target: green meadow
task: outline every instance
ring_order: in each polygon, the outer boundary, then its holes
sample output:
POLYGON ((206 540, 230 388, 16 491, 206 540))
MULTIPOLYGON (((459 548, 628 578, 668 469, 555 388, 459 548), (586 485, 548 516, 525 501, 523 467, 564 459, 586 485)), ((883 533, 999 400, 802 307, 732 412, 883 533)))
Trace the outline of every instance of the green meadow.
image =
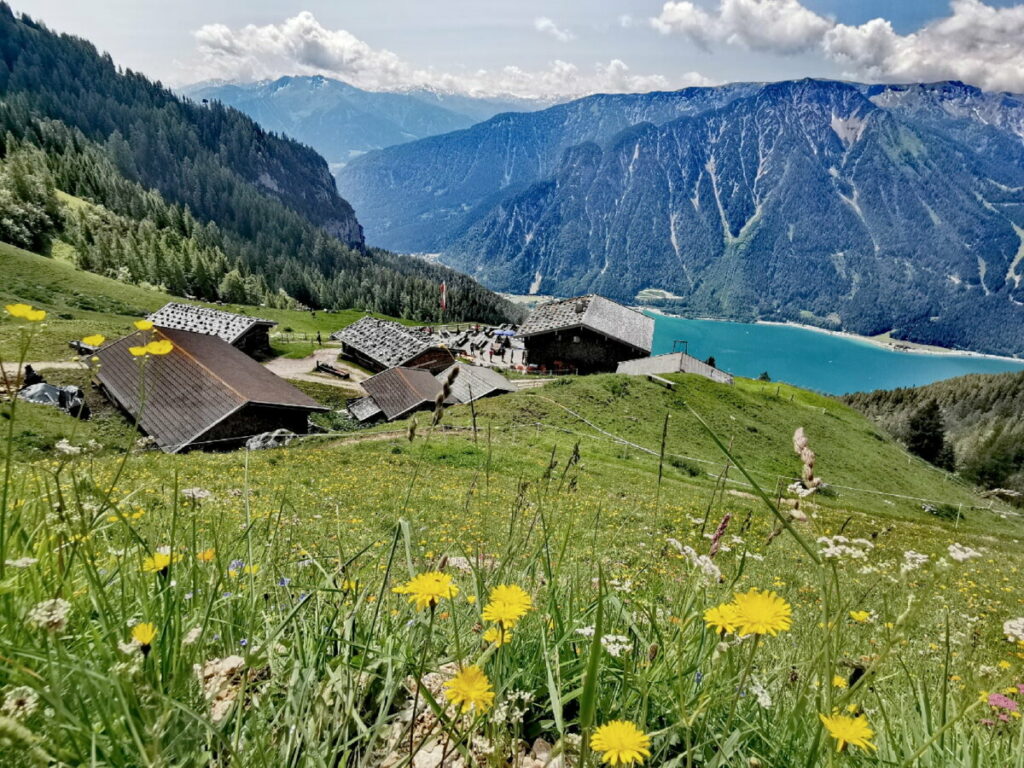
MULTIPOLYGON (((270 451, 166 455, 139 447, 133 429, 96 399, 96 418, 82 423, 42 406, 3 404, 0 566, 0 762, 4 765, 187 766, 582 766, 640 764, 693 768, 777 766, 1024 766, 1024 649, 1012 620, 1024 615, 1020 516, 917 458, 837 400, 786 386, 740 379, 730 388, 680 374, 671 390, 643 379, 604 375, 560 379, 542 387, 368 430, 334 430, 270 451), (804 429, 822 485, 804 499, 788 488, 803 471, 792 441, 804 429), (527 598, 512 612, 499 587, 519 587, 527 598)), ((2 298, 36 304, 50 313, 39 325, 4 319, 1 353, 39 360, 67 358, 66 337, 121 329, 168 297, 74 272, 66 265, 4 250, 4 264, 28 264, 2 298)), ((48 378, 88 386, 86 372, 53 369, 48 378)), ((308 313, 283 313, 279 321, 300 329, 308 313)), ((344 398, 311 385, 336 408, 344 398)))

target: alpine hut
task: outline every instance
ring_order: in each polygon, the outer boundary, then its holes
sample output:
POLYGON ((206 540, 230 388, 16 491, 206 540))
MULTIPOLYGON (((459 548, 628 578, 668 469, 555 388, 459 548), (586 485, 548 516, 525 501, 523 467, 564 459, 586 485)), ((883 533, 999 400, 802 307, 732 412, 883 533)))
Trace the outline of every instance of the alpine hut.
POLYGON ((313 412, 328 410, 218 336, 167 328, 155 328, 149 332, 137 332, 104 346, 97 351, 98 363, 97 380, 104 393, 130 417, 164 452, 175 453, 197 447, 219 450, 236 447, 252 436, 279 429, 301 434, 308 432, 308 417, 313 412), (129 348, 167 339, 174 346, 168 354, 143 357, 133 357, 129 348))
POLYGON ((640 312, 598 295, 588 295, 543 304, 537 307, 518 330, 517 336, 524 341, 527 364, 550 370, 584 373, 614 372, 619 362, 650 355, 655 321, 640 312))
MULTIPOLYGON (((517 391, 517 387, 497 371, 493 369, 481 366, 458 364, 459 373, 452 384, 451 397, 459 403, 466 404, 483 398, 517 391)), ((436 379, 442 384, 450 375, 453 366, 436 375, 436 379)))
POLYGON ((442 345, 430 334, 423 330, 409 328, 396 322, 366 316, 330 336, 341 343, 343 356, 372 371, 383 371, 396 367, 424 369, 433 374, 450 367, 455 361, 451 351, 442 345))
POLYGON ((255 357, 271 353, 269 334, 271 328, 276 325, 275 321, 237 314, 225 311, 175 302, 169 302, 148 318, 155 326, 216 336, 249 355, 255 357))
MULTIPOLYGON (((367 395, 350 403, 348 409, 353 418, 361 422, 383 419, 389 421, 404 417, 416 411, 434 407, 437 399, 443 389, 443 384, 427 370, 399 367, 395 367, 377 374, 360 383, 367 395)), ((447 406, 458 402, 454 397, 450 396, 444 401, 447 406)))

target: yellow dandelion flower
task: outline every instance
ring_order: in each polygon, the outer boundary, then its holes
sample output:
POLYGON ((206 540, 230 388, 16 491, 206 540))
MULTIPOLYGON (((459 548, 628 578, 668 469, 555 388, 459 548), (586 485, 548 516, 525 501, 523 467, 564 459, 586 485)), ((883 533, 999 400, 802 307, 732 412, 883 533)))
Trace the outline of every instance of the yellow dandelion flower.
POLYGON ((618 720, 609 722, 596 729, 591 740, 591 747, 602 754, 601 761, 611 766, 625 766, 643 763, 645 758, 650 756, 650 738, 631 721, 618 720))
POLYGON ((161 356, 168 354, 173 350, 173 343, 168 340, 156 340, 148 343, 145 348, 147 354, 161 356))
POLYGON ((848 683, 846 679, 839 675, 835 675, 832 679, 832 685, 837 688, 844 689, 848 687, 848 683))
POLYGON ((483 712, 491 707, 495 695, 487 676, 479 666, 472 665, 463 668, 451 679, 444 683, 445 695, 447 699, 464 713, 475 708, 477 712, 483 712))
POLYGON ((766 592, 753 588, 747 592, 738 594, 733 599, 738 633, 742 635, 754 634, 775 636, 778 632, 790 629, 792 612, 791 606, 774 592, 766 592))
POLYGON ((130 354, 135 357, 141 357, 147 354, 147 350, 146 346, 130 346, 129 349, 130 354))
POLYGON ((834 714, 830 716, 819 714, 820 719, 828 731, 830 736, 837 741, 837 751, 841 752, 848 744, 863 749, 875 750, 876 746, 869 740, 874 736, 874 732, 863 714, 853 717, 840 714, 834 714))
POLYGON ((201 551, 196 554, 196 559, 204 563, 212 562, 215 558, 216 553, 214 548, 208 548, 201 551))
POLYGON ((96 334, 83 337, 81 342, 89 346, 97 347, 103 344, 106 339, 106 337, 100 334, 96 334))
POLYGON ((470 605, 476 604, 478 598, 474 595, 469 595, 467 597, 466 595, 466 600, 470 605))
POLYGON ((860 623, 864 623, 869 621, 871 617, 871 613, 863 610, 857 611, 850 611, 849 614, 850 618, 856 622, 860 623))
POLYGON ((482 611, 482 616, 485 620, 495 622, 507 629, 512 628, 532 607, 532 599, 522 588, 516 585, 499 585, 490 592, 489 601, 482 611))
POLYGON ((442 599, 452 599, 458 595, 459 588, 453 584, 451 575, 435 571, 418 574, 405 584, 395 587, 392 591, 399 594, 405 594, 409 596, 409 602, 415 604, 416 609, 435 608, 442 599))
POLYGON ((704 614, 704 620, 708 627, 713 628, 718 634, 723 634, 735 632, 737 627, 737 619, 735 606, 730 603, 724 603, 717 606, 707 609, 704 614))
POLYGON ((488 629, 483 633, 482 637, 485 642, 494 644, 499 647, 511 641, 512 633, 512 629, 504 629, 500 626, 495 626, 488 629))
POLYGON ((172 557, 169 553, 157 552, 154 555, 147 557, 143 560, 142 571, 148 573, 164 573, 170 565, 178 559, 177 557, 172 557))
POLYGON ((145 648, 151 645, 157 634, 156 626, 152 623, 144 622, 135 625, 132 630, 132 638, 141 646, 145 648))
POLYGON ((134 322, 134 327, 141 331, 148 331, 153 329, 154 325, 150 320, 146 319, 142 319, 134 322))

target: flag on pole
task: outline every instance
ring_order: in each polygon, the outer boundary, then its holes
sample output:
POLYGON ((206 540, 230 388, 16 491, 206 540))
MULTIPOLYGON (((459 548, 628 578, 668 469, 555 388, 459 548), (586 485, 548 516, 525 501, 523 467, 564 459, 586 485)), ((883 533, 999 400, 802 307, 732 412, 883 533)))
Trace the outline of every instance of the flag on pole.
POLYGON ((446 281, 442 281, 440 288, 440 307, 442 311, 447 309, 447 290, 446 281))

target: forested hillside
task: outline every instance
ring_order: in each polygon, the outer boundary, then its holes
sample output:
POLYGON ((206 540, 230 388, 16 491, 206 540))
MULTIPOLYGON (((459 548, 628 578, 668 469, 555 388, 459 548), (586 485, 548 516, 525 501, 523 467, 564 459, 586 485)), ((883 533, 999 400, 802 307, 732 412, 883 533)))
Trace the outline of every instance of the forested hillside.
POLYGON ((398 316, 435 319, 440 281, 448 281, 452 319, 505 320, 515 312, 509 304, 460 274, 410 258, 364 248, 360 229, 350 205, 337 194, 325 161, 309 148, 266 132, 242 113, 216 105, 205 107, 186 102, 135 72, 121 70, 85 40, 54 33, 0 3, 0 229, 0 237, 16 245, 43 252, 54 237, 71 244, 81 266, 105 274, 162 285, 172 292, 208 299, 289 305, 295 301, 313 307, 359 307, 398 316), (57 204, 57 189, 98 205, 63 210, 57 204))
POLYGON ((983 487, 1011 489, 1024 494, 1024 372, 1003 374, 963 376, 920 387, 852 394, 843 398, 846 402, 864 413, 904 443, 910 439, 912 419, 934 403, 939 408, 946 441, 953 448, 957 470, 967 479, 983 487))
POLYGON ((891 331, 895 338, 1003 354, 1024 354, 1024 104, 1014 96, 986 93, 957 82, 915 86, 868 86, 830 81, 804 80, 619 97, 597 96, 531 114, 501 115, 472 129, 370 153, 340 171, 339 187, 357 203, 370 238, 383 245, 442 253, 442 259, 498 290, 566 295, 595 291, 628 301, 649 287, 675 294, 675 310, 734 319, 796 320, 868 335, 891 331))

